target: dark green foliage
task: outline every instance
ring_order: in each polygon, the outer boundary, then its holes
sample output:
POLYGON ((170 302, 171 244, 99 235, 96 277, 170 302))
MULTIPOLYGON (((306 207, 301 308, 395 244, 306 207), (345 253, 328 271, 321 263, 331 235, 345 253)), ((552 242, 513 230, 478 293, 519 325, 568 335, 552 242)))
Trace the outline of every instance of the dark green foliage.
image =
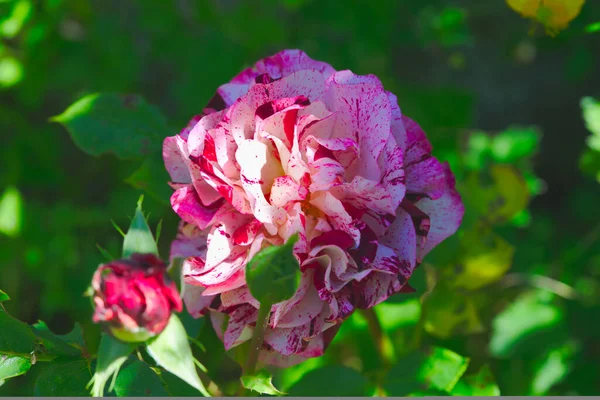
MULTIPOLYGON (((397 295, 374 309, 382 322, 389 357, 395 360, 390 370, 383 367, 364 317, 356 313, 345 322, 324 356, 284 370, 272 369, 274 387, 291 395, 571 395, 598 395, 600 315, 600 207, 598 126, 600 2, 589 0, 568 27, 552 39, 508 7, 505 2, 418 0, 377 2, 296 0, 232 1, 0 0, 0 290, 0 355, 0 390, 0 396, 60 395, 86 396, 100 342, 100 328, 91 323, 91 306, 84 293, 98 264, 107 261, 95 246, 118 258, 123 240, 108 221, 125 228, 131 224, 132 206, 143 191, 145 212, 151 226, 164 220, 159 247, 143 247, 166 258, 179 221, 169 205, 168 175, 162 166, 161 142, 180 129, 207 104, 217 87, 260 58, 285 48, 299 48, 337 68, 380 77, 387 90, 397 94, 402 113, 417 121, 428 134, 435 156, 450 163, 467 210, 461 230, 429 254, 410 280, 417 293, 397 295), (438 363, 435 353, 456 355, 438 363)), ((223 395, 235 395, 242 373, 237 363, 247 348, 225 351, 210 322, 179 315, 188 335, 197 341, 191 348, 223 395)), ((116 394, 192 396, 200 392, 159 367, 144 353, 145 363, 130 355, 115 385, 116 394)), ((136 213, 133 220, 150 239, 152 234, 136 213)), ((265 385, 270 375, 262 373, 260 382, 265 385)))
POLYGON ((298 239, 297 235, 293 235, 286 243, 280 246, 268 246, 253 257, 246 267, 246 280, 251 293, 259 302, 269 304, 274 304, 288 299, 292 297, 296 291, 300 280, 299 264, 293 253, 293 247, 298 239))

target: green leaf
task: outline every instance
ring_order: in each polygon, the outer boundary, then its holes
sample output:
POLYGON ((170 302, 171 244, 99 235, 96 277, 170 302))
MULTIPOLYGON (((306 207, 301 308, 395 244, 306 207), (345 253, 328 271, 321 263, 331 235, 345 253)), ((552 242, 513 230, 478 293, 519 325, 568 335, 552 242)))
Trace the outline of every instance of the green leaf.
POLYGON ((8 187, 4 192, 0 200, 0 232, 10 237, 16 237, 20 234, 22 225, 23 201, 20 193, 15 187, 8 187))
POLYGON ((513 163, 520 159, 530 156, 536 151, 541 137, 541 135, 534 127, 512 127, 494 136, 491 146, 491 154, 495 161, 502 163, 513 163))
POLYGON ((550 350, 542 359, 535 363, 535 371, 531 383, 529 395, 536 396, 540 396, 547 395, 548 391, 555 385, 563 380, 571 370, 574 362, 574 356, 577 350, 577 346, 573 342, 569 342, 560 347, 550 350))
POLYGON ((35 381, 34 392, 34 396, 51 396, 55 397, 76 396, 89 396, 85 387, 91 376, 87 363, 83 360, 77 360, 75 361, 58 361, 50 363, 39 375, 35 381))
POLYGON ((0 35, 8 39, 14 38, 21 30, 24 25, 33 13, 33 3, 29 0, 19 0, 14 2, 10 14, 5 17, 0 17, 0 35))
POLYGON ((166 328, 156 337, 147 344, 147 351, 153 357, 157 364, 180 378, 201 392, 206 398, 210 396, 197 374, 192 352, 187 338, 187 334, 183 325, 175 314, 172 314, 169 322, 166 328))
POLYGON ((520 353, 532 353, 561 338, 563 331, 559 329, 564 317, 564 312, 545 298, 553 295, 540 290, 526 293, 522 295, 495 317, 492 326, 492 333, 489 345, 489 350, 495 357, 512 357, 520 353))
POLYGON ((478 173, 471 173, 467 178, 463 184, 463 191, 466 205, 472 207, 472 210, 477 212, 485 220, 491 222, 502 222, 510 220, 517 213, 526 208, 530 195, 524 178, 520 172, 514 167, 507 165, 493 165, 489 168, 483 170, 478 173))
POLYGON ((9 88, 18 84, 23 80, 24 76, 24 67, 22 62, 18 59, 14 57, 8 56, 0 58, 0 89, 9 88))
POLYGON ((169 396, 176 397, 198 397, 198 391, 187 383, 176 376, 167 371, 162 370, 161 373, 161 378, 167 392, 169 396))
POLYGON ((468 367, 469 359, 461 356, 449 350, 437 347, 433 347, 427 352, 416 351, 411 353, 400 359, 396 365, 389 372, 385 380, 384 387, 389 396, 405 396, 414 392, 432 389, 447 392, 451 391, 464 373, 468 367))
POLYGON ((206 321, 206 318, 195 318, 191 316, 188 312, 183 312, 185 313, 180 314, 180 319, 185 328, 188 336, 192 338, 197 338, 201 331, 206 321))
POLYGON ((114 388, 115 392, 118 397, 145 396, 169 396, 162 383, 159 375, 146 364, 136 360, 121 370, 116 379, 114 388))
POLYGON ((408 298, 402 302, 388 303, 387 301, 379 304, 375 307, 375 311, 381 323, 383 329, 387 332, 392 332, 400 328, 413 325, 417 323, 421 314, 421 302, 415 298, 408 298))
POLYGON ((589 24, 585 27, 585 31, 586 33, 590 33, 599 32, 600 30, 600 21, 598 22, 597 22, 589 24))
POLYGON ((469 290, 475 290, 488 285, 500 279, 508 270, 512 264, 515 249, 509 243, 486 226, 478 226, 477 228, 466 231, 460 238, 461 259, 449 267, 443 269, 443 279, 448 279, 450 286, 463 288, 469 290))
POLYGON ((493 375, 489 367, 485 364, 477 374, 465 376, 459 380, 459 381, 452 390, 451 394, 454 396, 500 396, 500 391, 493 375))
POLYGON ((85 341, 83 333, 83 327, 78 323, 76 323, 72 331, 64 335, 57 335, 59 338, 69 345, 77 348, 81 349, 85 348, 85 341))
POLYGON ((29 355, 35 348, 36 338, 31 329, 28 325, 12 317, 0 308, 0 353, 6 353, 24 355, 29 355))
POLYGON ((289 392, 289 388, 293 386, 305 375, 312 370, 314 370, 323 367, 326 363, 325 357, 317 357, 313 358, 310 358, 299 364, 278 370, 275 378, 277 386, 284 392, 289 392))
POLYGON ((0 355, 0 380, 4 380, 24 374, 31 368, 31 359, 27 357, 0 355))
POLYGON ((10 299, 10 298, 4 291, 0 290, 0 302, 9 301, 10 299))
POLYGON ((579 162, 579 166, 582 171, 587 174, 595 178, 600 183, 600 151, 596 151, 588 148, 583 153, 580 158, 579 162))
POLYGON ((218 337, 215 331, 215 327, 210 322, 204 324, 199 336, 198 341, 206 348, 206 352, 196 352, 196 356, 202 363, 206 367, 208 376, 216 385, 222 389, 224 394, 234 394, 239 386, 239 380, 242 374, 240 364, 236 362, 224 349, 223 341, 218 337), (227 391, 232 386, 233 390, 227 391))
POLYGON ((272 375, 268 371, 263 369, 257 372, 253 375, 246 375, 241 377, 241 381, 244 387, 248 389, 252 390, 261 394, 277 395, 281 395, 286 394, 276 389, 272 382, 272 375))
POLYGON ((104 389, 108 380, 112 378, 112 382, 109 391, 112 391, 114 383, 121 367, 136 347, 135 344, 121 342, 106 334, 104 334, 101 339, 98 354, 98 359, 95 372, 88 385, 92 385, 91 394, 95 397, 102 397, 104 394, 104 389))
POLYGON ((123 257, 126 258, 130 257, 134 253, 152 253, 158 255, 158 248, 147 221, 142 212, 143 195, 138 201, 134 217, 128 231, 124 238, 123 247, 123 257))
POLYGON ((278 246, 270 246, 262 250, 257 254, 253 258, 246 266, 246 281, 252 296, 261 303, 274 304, 291 298, 297 290, 300 278, 299 264, 293 253, 293 247, 299 237, 295 233, 284 245, 278 246))
MULTIPOLYGON (((592 134, 596 136, 600 136, 600 102, 595 99, 591 97, 584 97, 581 101, 581 105, 583 117, 586 127, 592 134)), ((596 148, 595 150, 600 150, 600 148, 596 148)))
POLYGON ((423 306, 425 310, 424 315, 424 327, 425 331, 433 336, 445 339, 456 334, 469 334, 480 333, 485 329, 479 316, 475 301, 470 295, 457 291, 449 286, 445 280, 437 283, 433 290, 424 300, 423 306))
POLYGON ((40 321, 32 326, 32 331, 36 336, 43 347, 46 353, 52 355, 72 357, 81 356, 81 351, 74 347, 68 344, 61 338, 50 331, 46 324, 42 321, 40 321))
POLYGON ((466 150, 462 156, 465 164, 469 169, 478 170, 482 169, 486 165, 486 161, 491 153, 491 147, 492 141, 489 135, 484 132, 478 131, 472 133, 468 138, 466 150))
POLYGON ((130 176, 125 181, 135 188, 144 191, 162 203, 168 204, 173 191, 168 184, 170 178, 165 168, 161 153, 159 152, 151 155, 146 158, 138 169, 130 176))
POLYGON ((303 396, 315 396, 324 397, 333 396, 337 397, 362 396, 367 396, 369 393, 369 384, 366 378, 355 370, 344 366, 336 365, 325 366, 325 367, 313 370, 307 373, 289 389, 289 395, 294 397, 303 396))
POLYGON ((111 153, 122 159, 139 159, 159 151, 162 145, 162 139, 171 133, 164 117, 157 108, 147 103, 142 97, 135 95, 111 94, 92 94, 84 97, 76 102, 60 115, 52 118, 52 120, 63 124, 67 129, 76 145, 85 152, 93 156, 111 153))

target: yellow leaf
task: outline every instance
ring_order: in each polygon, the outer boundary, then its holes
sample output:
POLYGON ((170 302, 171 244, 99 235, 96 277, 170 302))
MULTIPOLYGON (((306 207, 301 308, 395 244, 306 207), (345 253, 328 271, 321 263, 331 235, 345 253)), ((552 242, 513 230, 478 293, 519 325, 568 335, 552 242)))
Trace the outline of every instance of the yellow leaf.
POLYGON ((475 302, 473 297, 454 291, 441 282, 439 282, 430 294, 424 298, 424 328, 429 334, 443 339, 458 334, 470 334, 483 332, 484 328, 478 314, 475 302))
POLYGON ((507 3, 511 8, 525 17, 535 17, 538 9, 541 4, 541 0, 507 0, 507 3))
POLYGON ((482 219, 492 223, 508 221, 515 215, 522 210, 526 208, 529 198, 528 188, 524 179, 517 169, 507 165, 492 165, 488 171, 478 172, 471 174, 467 179, 465 183, 465 196, 467 204, 480 214, 482 219))
POLYGON ((541 23, 545 26, 548 33, 554 34, 568 26, 569 22, 575 18, 580 12, 585 0, 507 0, 508 5, 523 16, 537 21, 541 23))
POLYGON ((461 257, 454 265, 443 269, 444 280, 451 286, 471 290, 475 290, 491 284, 501 278, 508 270, 512 264, 515 249, 509 243, 499 236, 495 234, 488 228, 479 228, 466 232, 461 238, 461 257))

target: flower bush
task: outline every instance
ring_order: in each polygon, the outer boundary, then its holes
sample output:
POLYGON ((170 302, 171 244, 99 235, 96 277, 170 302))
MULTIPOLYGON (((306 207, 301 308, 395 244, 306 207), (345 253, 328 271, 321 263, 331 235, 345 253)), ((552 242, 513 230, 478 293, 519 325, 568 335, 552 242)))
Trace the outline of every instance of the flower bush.
POLYGON ((358 76, 349 71, 337 71, 326 63, 315 61, 299 50, 286 50, 260 61, 220 87, 212 101, 177 135, 164 139, 163 156, 175 190, 170 203, 182 220, 178 236, 172 245, 171 257, 186 257, 183 268, 185 282, 184 301, 193 317, 209 313, 213 324, 228 350, 251 338, 259 306, 246 287, 245 266, 263 247, 283 244, 295 233, 300 237, 293 250, 303 276, 295 296, 272 307, 261 355, 262 362, 286 366, 322 354, 342 322, 357 309, 369 309, 397 292, 412 291, 408 280, 430 250, 456 231, 465 212, 450 169, 431 155, 432 147, 418 124, 402 114, 395 95, 386 91, 377 76, 358 76))

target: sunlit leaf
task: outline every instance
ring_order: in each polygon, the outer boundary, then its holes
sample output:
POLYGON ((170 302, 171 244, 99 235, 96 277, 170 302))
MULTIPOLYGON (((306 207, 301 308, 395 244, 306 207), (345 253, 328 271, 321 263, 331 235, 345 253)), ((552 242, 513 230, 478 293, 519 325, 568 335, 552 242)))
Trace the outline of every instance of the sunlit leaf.
POLYGON ((600 151, 600 102, 591 97, 584 97, 581 101, 582 114, 586 127, 592 134, 588 139, 588 146, 596 151, 600 151))
POLYGON ((509 357, 519 353, 530 352, 553 343, 558 335, 560 340, 561 329, 557 329, 565 317, 563 311, 550 301, 545 299, 553 297, 546 292, 540 290, 528 292, 521 296, 495 317, 492 327, 492 334, 488 350, 496 357, 509 357))
POLYGON ((495 161, 502 163, 513 163, 518 160, 532 155, 537 149, 541 135, 535 128, 519 127, 512 127, 494 136, 491 145, 491 154, 495 161))
POLYGON ((128 230, 124 238, 123 247, 123 257, 126 258, 130 256, 134 253, 152 253, 158 255, 158 248, 147 221, 142 211, 143 195, 138 201, 138 202, 134 217, 128 230))
POLYGON ((121 367, 136 347, 134 344, 121 342, 106 334, 102 336, 98 353, 98 359, 95 372, 91 380, 88 385, 92 385, 91 394, 95 397, 102 397, 104 394, 104 389, 109 380, 113 379, 108 391, 112 391, 117 376, 121 367))
POLYGON ((324 357, 317 357, 313 358, 310 358, 300 364, 276 371, 276 384, 282 391, 286 392, 305 375, 309 372, 324 366, 326 362, 324 357))
POLYGON ((12 87, 21 82, 24 76, 24 69, 21 61, 13 57, 8 56, 0 58, 0 89, 12 87))
POLYGON ((20 193, 15 187, 8 187, 4 192, 0 200, 0 232, 8 236, 13 237, 19 236, 22 225, 23 201, 20 193))
POLYGON ((4 291, 0 290, 0 302, 9 301, 10 299, 10 298, 4 291))
POLYGON ((165 389, 157 373, 146 364, 136 360, 121 370, 118 375, 115 382, 114 389, 117 396, 121 397, 144 396, 167 396, 169 395, 165 389))
POLYGON ((147 350, 157 364, 180 378, 201 392, 206 397, 210 396, 198 376, 192 353, 185 328, 176 315, 172 314, 169 322, 166 328, 156 337, 147 344, 147 350))
POLYGON ((588 25, 585 27, 585 31, 588 33, 594 33, 600 31, 600 22, 596 22, 588 25))
POLYGON ((397 364, 388 373, 385 380, 384 387, 389 396, 405 396, 414 392, 432 389, 445 392, 451 391, 467 369, 469 363, 469 359, 461 356, 447 349, 438 347, 434 347, 424 352, 420 351, 413 352, 398 360, 397 364))
POLYGON ((246 267, 246 281, 252 296, 262 303, 272 304, 286 300, 292 297, 296 291, 300 280, 300 270, 298 262, 293 253, 293 247, 298 239, 298 235, 293 235, 286 243, 280 246, 271 246, 267 247, 255 255, 246 267))
POLYGON ((241 377, 241 381, 244 387, 258 393, 263 394, 276 395, 280 395, 284 394, 275 387, 272 382, 272 375, 268 371, 263 369, 259 371, 252 375, 245 375, 241 377))
POLYGON ((486 159, 491 155, 491 147, 492 141, 489 135, 484 132, 478 131, 470 134, 467 140, 466 149, 463 155, 464 162, 467 168, 477 170, 483 168, 486 164, 486 159))
POLYGON ((33 11, 33 5, 31 0, 19 0, 14 2, 10 13, 5 17, 0 17, 0 35, 9 39, 15 37, 21 30, 23 26, 31 16, 33 11))
POLYGON ((500 396, 500 391, 493 375, 489 367, 485 365, 475 374, 463 376, 457 383, 450 393, 454 396, 500 396))
POLYGON ((149 104, 142 98, 136 95, 104 94, 93 94, 80 99, 61 114, 51 119, 62 124, 67 128, 76 145, 85 152, 93 156, 97 156, 107 153, 112 153, 123 159, 141 159, 146 156, 159 152, 163 138, 171 134, 164 117, 157 108, 149 104))
POLYGON ((574 361, 573 357, 578 347, 572 342, 568 342, 562 346, 551 350, 544 355, 543 359, 536 363, 534 376, 531 382, 531 387, 529 395, 538 396, 547 395, 548 391, 556 384, 563 380, 571 370, 574 361))
POLYGON ((9 356, 0 354, 0 380, 4 380, 24 374, 31 368, 31 357, 9 356))
POLYGON ((379 318, 383 329, 389 332, 391 332, 402 327, 416 324, 421 314, 421 304, 419 300, 415 298, 411 298, 401 302, 390 303, 386 302, 378 304, 375 308, 375 311, 379 318))
POLYGON ((369 385, 367 379, 355 370, 347 367, 336 365, 332 365, 313 370, 307 373, 289 389, 289 395, 294 397, 303 396, 314 396, 325 397, 332 396, 336 397, 359 396, 367 396, 369 391, 369 385))

